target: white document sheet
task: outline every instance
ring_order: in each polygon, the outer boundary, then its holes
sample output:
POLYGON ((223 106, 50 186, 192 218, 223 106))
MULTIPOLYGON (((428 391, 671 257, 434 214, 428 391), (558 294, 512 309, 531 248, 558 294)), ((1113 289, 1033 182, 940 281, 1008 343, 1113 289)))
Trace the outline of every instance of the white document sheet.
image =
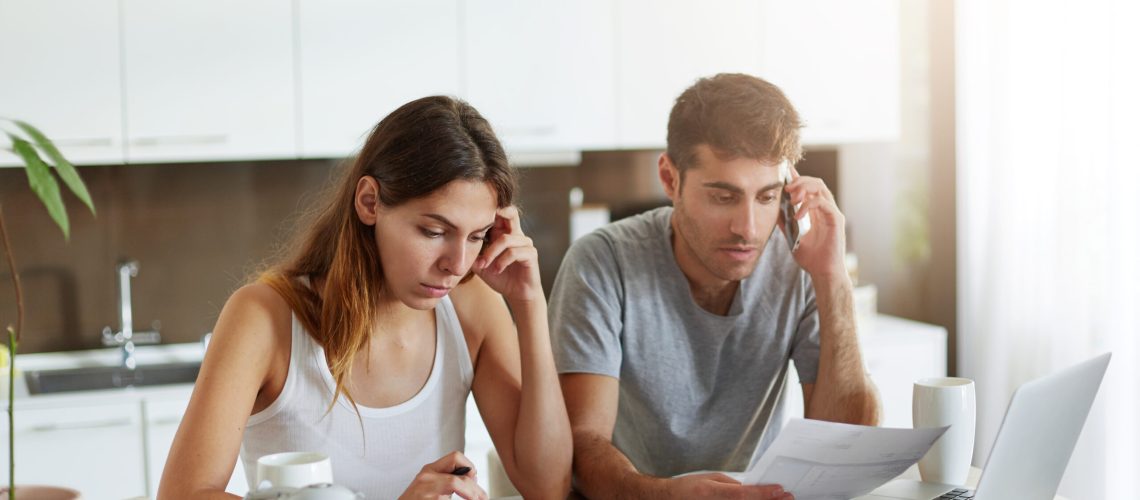
POLYGON ((918 461, 949 427, 918 429, 883 428, 798 419, 792 419, 751 469, 733 476, 745 484, 779 484, 794 495, 797 500, 846 500, 866 494, 896 477, 918 461))

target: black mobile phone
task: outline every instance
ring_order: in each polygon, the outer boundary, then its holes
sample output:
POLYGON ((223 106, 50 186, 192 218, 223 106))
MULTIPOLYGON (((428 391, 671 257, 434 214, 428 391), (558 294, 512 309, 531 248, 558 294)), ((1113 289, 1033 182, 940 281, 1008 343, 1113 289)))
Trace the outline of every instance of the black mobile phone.
MULTIPOLYGON (((798 247, 800 235, 800 230, 799 221, 795 218, 796 208, 790 199, 790 195, 786 190, 781 190, 780 209, 780 216, 783 222, 784 228, 784 235, 790 250, 794 253, 798 247)), ((786 177, 784 183, 785 187, 789 181, 786 177)))

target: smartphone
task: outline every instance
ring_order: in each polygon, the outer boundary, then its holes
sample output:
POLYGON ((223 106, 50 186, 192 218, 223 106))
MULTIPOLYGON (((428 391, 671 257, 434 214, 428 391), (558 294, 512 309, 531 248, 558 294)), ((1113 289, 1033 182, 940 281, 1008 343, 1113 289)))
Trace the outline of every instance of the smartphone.
MULTIPOLYGON (((800 235, 800 229, 799 222, 795 217, 796 211, 796 207, 791 201, 790 194, 782 190, 780 202, 780 216, 783 222, 784 228, 784 235, 790 250, 794 253, 798 247, 800 235)), ((786 186, 790 180, 790 177, 785 177, 784 184, 786 186)))
MULTIPOLYGON (((780 217, 784 225, 784 236, 790 250, 794 253, 798 247, 801 231, 800 223, 795 216, 797 207, 791 202, 790 195, 786 190, 781 189, 780 208, 780 217)), ((779 167, 779 173, 781 181, 785 187, 792 181, 791 172, 791 168, 785 160, 779 167)))

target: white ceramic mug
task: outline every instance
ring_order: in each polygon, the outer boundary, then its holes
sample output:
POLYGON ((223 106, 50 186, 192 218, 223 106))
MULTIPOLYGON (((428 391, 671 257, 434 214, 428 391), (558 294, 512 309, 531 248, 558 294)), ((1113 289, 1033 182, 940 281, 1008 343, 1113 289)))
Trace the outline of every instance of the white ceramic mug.
POLYGON ((925 428, 951 426, 919 462, 919 470, 923 481, 956 485, 962 485, 966 482, 972 460, 975 432, 976 405, 974 381, 965 378, 938 377, 922 379, 914 383, 912 404, 913 428, 925 428))
POLYGON ((314 484, 333 482, 331 462, 327 455, 315 452, 286 452, 262 456, 257 461, 256 480, 257 490, 265 487, 267 482, 268 486, 279 487, 300 488, 314 484))

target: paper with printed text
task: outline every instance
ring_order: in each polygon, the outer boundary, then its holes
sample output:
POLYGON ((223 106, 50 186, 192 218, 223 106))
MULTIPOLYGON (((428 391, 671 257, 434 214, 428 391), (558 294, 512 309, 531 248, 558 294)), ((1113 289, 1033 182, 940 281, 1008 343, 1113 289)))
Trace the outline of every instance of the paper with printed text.
POLYGON ((800 419, 793 419, 788 422, 772 444, 749 470, 733 476, 745 484, 779 484, 799 500, 845 500, 866 494, 898 476, 920 459, 949 427, 916 429, 882 428, 800 419))

